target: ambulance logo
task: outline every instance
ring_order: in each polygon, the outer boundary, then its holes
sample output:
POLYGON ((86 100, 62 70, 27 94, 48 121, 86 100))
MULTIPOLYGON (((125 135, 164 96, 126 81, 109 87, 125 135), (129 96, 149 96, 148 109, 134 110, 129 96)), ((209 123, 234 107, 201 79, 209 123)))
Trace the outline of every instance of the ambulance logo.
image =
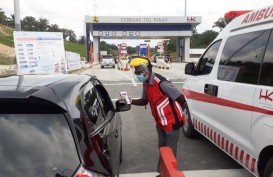
POLYGON ((264 99, 266 102, 266 100, 273 101, 272 97, 273 99, 273 90, 272 92, 268 92, 268 91, 267 89, 264 93, 263 91, 261 88, 260 93, 259 99, 264 99))

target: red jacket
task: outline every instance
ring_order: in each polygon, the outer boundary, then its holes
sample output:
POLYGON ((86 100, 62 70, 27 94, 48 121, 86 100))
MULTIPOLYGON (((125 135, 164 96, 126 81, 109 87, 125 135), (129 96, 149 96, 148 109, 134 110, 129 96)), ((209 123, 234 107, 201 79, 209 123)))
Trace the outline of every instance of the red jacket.
POLYGON ((156 126, 165 131, 171 131, 181 127, 185 122, 185 118, 183 114, 182 109, 180 105, 177 101, 173 101, 165 94, 160 90, 160 82, 166 80, 165 78, 161 76, 156 74, 154 78, 154 84, 152 85, 148 84, 144 84, 144 87, 146 91, 148 100, 150 104, 152 114, 156 122, 156 126))

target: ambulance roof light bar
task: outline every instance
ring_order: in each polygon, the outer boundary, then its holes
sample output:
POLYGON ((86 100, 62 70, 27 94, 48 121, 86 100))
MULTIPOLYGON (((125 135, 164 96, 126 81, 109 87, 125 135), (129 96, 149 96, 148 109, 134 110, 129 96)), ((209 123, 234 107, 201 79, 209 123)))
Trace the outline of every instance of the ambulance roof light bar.
POLYGON ((233 19, 241 15, 249 12, 253 10, 242 10, 240 11, 232 11, 225 13, 224 18, 229 19, 233 19))

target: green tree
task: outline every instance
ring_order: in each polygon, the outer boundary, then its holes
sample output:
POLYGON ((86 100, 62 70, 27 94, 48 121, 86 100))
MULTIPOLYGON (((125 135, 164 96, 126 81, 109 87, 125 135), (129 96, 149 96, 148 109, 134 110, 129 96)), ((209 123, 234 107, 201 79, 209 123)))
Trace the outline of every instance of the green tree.
POLYGON ((43 32, 48 30, 49 25, 49 21, 45 18, 39 18, 39 19, 36 23, 36 27, 38 31, 43 31, 43 32))
POLYGON ((70 43, 71 42, 76 42, 77 41, 75 32, 72 30, 68 30, 68 35, 70 43))
POLYGON ((175 37, 171 37, 169 42, 167 46, 167 50, 169 50, 166 52, 171 53, 176 51, 176 38, 175 37))
POLYGON ((69 37, 69 31, 68 33, 69 30, 65 28, 62 28, 61 31, 63 34, 63 39, 66 40, 67 40, 68 35, 69 37))
POLYGON ((200 37, 200 41, 199 48, 205 48, 216 38, 219 33, 215 31, 211 30, 207 30, 201 34, 200 37))
POLYGON ((5 22, 7 18, 6 14, 5 13, 1 7, 0 10, 0 21, 1 23, 5 23, 5 22))
POLYGON ((201 43, 200 39, 201 41, 200 34, 199 35, 196 28, 197 27, 193 28, 192 32, 192 36, 190 38, 190 48, 200 48, 201 47, 200 43, 201 43))
POLYGON ((15 27, 15 19, 14 14, 9 15, 12 17, 7 17, 6 22, 8 25, 9 26, 15 27))
POLYGON ((58 25, 56 24, 52 24, 48 26, 48 31, 51 32, 57 32, 61 31, 58 25))
POLYGON ((23 18, 22 23, 22 30, 25 31, 36 31, 37 29, 37 23, 35 18, 31 16, 27 16, 23 18))
POLYGON ((127 46, 127 52, 129 55, 136 54, 138 51, 137 47, 135 47, 127 46))
POLYGON ((192 35, 190 39, 190 48, 201 48, 201 34, 197 34, 199 33, 192 35))
POLYGON ((108 54, 110 50, 109 49, 108 45, 105 41, 101 41, 100 44, 100 50, 103 51, 107 51, 108 54))
POLYGON ((193 29, 193 34, 190 39, 190 48, 205 48, 216 38, 219 33, 215 31, 211 30, 207 30, 204 32, 200 34, 198 33, 196 29, 193 29))
POLYGON ((196 27, 195 26, 192 30, 192 34, 194 35, 198 34, 196 27))
POLYGON ((218 27, 220 30, 221 32, 223 28, 225 28, 228 23, 231 23, 229 22, 233 20, 232 19, 222 18, 223 17, 219 18, 215 23, 214 21, 214 25, 211 27, 215 28, 213 27, 218 27))
POLYGON ((82 44, 84 45, 85 43, 85 36, 82 35, 82 37, 81 35, 77 41, 77 43, 82 44))
POLYGON ((113 50, 118 50, 118 49, 117 45, 113 44, 109 44, 111 45, 109 47, 113 50))

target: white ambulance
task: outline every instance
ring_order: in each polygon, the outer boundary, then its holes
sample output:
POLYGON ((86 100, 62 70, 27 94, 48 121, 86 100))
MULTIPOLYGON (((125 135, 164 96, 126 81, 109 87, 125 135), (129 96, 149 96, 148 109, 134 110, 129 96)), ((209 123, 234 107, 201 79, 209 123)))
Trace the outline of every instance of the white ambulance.
POLYGON ((197 64, 190 63, 186 64, 185 73, 192 76, 185 80, 182 91, 186 98, 186 102, 183 107, 186 116, 187 122, 183 128, 184 136, 191 138, 199 132, 217 146, 233 158, 239 163, 256 176, 267 177, 273 177, 273 29, 273 5, 267 7, 242 15, 236 18, 228 24, 206 50, 199 60, 197 64))

